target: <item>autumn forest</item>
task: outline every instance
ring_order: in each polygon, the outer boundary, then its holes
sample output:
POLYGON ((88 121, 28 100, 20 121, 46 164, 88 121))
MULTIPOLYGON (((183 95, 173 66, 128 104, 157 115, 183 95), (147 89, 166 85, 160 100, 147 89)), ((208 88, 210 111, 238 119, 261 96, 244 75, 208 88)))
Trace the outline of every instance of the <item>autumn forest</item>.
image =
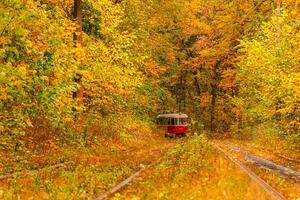
POLYGON ((298 0, 139 0, 0 0, 0 199, 204 199, 281 199, 259 184, 247 172, 251 170, 263 182, 276 190, 281 198, 299 200, 300 194, 300 4, 298 0), (162 113, 184 113, 188 115, 189 135, 181 138, 166 138, 156 125, 156 116, 162 113), (130 183, 113 192, 114 188, 125 179, 130 183), (246 173, 239 169, 239 164, 247 167, 246 173))

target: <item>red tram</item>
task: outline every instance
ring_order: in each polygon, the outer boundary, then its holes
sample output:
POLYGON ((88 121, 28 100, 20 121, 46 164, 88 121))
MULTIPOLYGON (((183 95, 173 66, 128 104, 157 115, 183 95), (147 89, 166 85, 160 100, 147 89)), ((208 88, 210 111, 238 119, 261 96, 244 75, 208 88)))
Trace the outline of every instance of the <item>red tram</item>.
POLYGON ((157 116, 157 128, 162 130, 165 132, 165 136, 168 137, 174 137, 180 135, 180 136, 184 136, 189 133, 189 130, 187 122, 188 117, 186 114, 178 113, 169 113, 165 114, 161 114, 157 116))

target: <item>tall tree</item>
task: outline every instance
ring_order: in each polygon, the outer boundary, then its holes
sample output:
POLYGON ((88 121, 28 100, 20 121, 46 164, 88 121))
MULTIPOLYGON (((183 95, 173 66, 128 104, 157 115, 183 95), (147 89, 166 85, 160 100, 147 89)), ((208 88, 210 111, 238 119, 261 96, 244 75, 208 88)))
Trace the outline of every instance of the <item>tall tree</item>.
POLYGON ((83 8, 82 4, 82 0, 74 0, 74 12, 73 16, 77 27, 76 28, 76 32, 74 32, 74 39, 75 45, 82 45, 82 13, 83 8))
POLYGON ((239 64, 238 73, 240 89, 240 95, 238 99, 239 105, 244 108, 250 125, 254 124, 256 127, 258 123, 270 123, 274 127, 281 129, 281 132, 292 135, 300 139, 299 131, 300 127, 299 102, 299 87, 300 83, 299 66, 299 46, 300 42, 299 37, 300 34, 296 24, 293 21, 290 15, 284 9, 280 20, 281 31, 280 42, 278 45, 278 18, 277 14, 269 21, 262 26, 262 29, 253 40, 246 39, 242 40, 240 52, 242 53, 239 57, 239 64))
MULTIPOLYGON (((82 31, 83 27, 82 16, 83 9, 82 0, 74 0, 74 20, 76 24, 76 30, 73 34, 74 43, 75 47, 82 47, 82 41, 83 43, 82 36, 82 31)), ((73 93, 73 98, 77 98, 78 104, 81 105, 83 104, 83 96, 84 90, 82 84, 82 74, 78 73, 75 74, 74 80, 78 85, 79 83, 79 87, 77 91, 73 93)))

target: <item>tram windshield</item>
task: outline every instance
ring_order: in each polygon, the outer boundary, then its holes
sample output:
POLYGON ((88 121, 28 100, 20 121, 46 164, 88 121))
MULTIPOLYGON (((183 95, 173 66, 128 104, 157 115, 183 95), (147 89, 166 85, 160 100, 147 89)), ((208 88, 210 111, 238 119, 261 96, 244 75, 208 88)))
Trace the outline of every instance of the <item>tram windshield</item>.
POLYGON ((187 119, 185 118, 172 118, 171 121, 171 125, 186 125, 187 123, 187 119))
POLYGON ((158 118, 157 120, 157 124, 160 125, 187 125, 187 118, 158 118))

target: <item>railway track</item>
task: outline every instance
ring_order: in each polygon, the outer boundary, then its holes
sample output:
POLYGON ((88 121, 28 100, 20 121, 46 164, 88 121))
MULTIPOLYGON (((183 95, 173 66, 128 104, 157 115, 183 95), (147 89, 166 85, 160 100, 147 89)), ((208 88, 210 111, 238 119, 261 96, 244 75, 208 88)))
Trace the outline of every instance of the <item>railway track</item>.
MULTIPOLYGON (((20 176, 34 175, 39 173, 43 171, 44 170, 53 170, 67 167, 69 164, 76 163, 76 161, 66 161, 64 162, 60 162, 55 164, 42 167, 38 168, 39 169, 26 170, 22 170, 9 173, 0 175, 0 181, 4 181, 5 180, 13 177, 20 176)), ((125 153, 127 154, 132 153, 136 151, 136 149, 131 149, 123 151, 124 155, 125 153)), ((158 149, 154 149, 156 150, 152 150, 151 153, 154 153, 160 150, 158 149)))
MULTIPOLYGON (((227 144, 225 144, 223 145, 232 151, 242 154, 244 154, 243 155, 247 161, 249 161, 255 165, 266 169, 271 170, 278 173, 279 174, 283 177, 292 181, 298 184, 300 183, 300 173, 295 170, 288 167, 284 165, 276 163, 267 159, 257 156, 250 152, 242 148, 227 144)), ((290 158, 288 162, 292 162, 290 158)))
MULTIPOLYGON (((259 185, 275 200, 286 200, 286 199, 283 195, 270 185, 257 175, 235 157, 222 148, 221 146, 216 144, 212 144, 213 146, 221 152, 230 160, 236 165, 244 172, 255 182, 259 185)), ((242 150, 236 149, 240 151, 242 150)))
MULTIPOLYGON (((148 169, 153 166, 160 161, 161 157, 158 158, 158 159, 148 164, 140 164, 140 168, 138 169, 130 175, 130 176, 119 183, 105 192, 95 197, 94 200, 103 200, 108 198, 114 194, 118 192, 127 186, 137 177, 144 171, 148 169)), ((149 154, 153 153, 162 152, 166 150, 168 148, 164 147, 163 149, 155 149, 149 152, 149 154)), ((166 152, 162 153, 163 154, 166 152)))
MULTIPOLYGON (((252 171, 235 157, 229 153, 220 146, 216 144, 212 145, 221 152, 230 160, 235 164, 244 172, 255 182, 259 185, 275 200, 286 200, 286 199, 283 195, 270 185, 252 171)), ((147 165, 141 165, 141 168, 134 172, 134 173, 124 180, 104 193, 96 197, 95 196, 95 200, 103 200, 108 198, 113 195, 113 194, 118 192, 128 185, 137 177, 144 171, 151 167, 154 163, 151 164, 147 165)), ((239 151, 241 151, 245 153, 246 152, 242 150, 237 148, 234 150, 239 151)))
POLYGON ((141 168, 137 171, 135 172, 130 176, 112 188, 106 192, 95 198, 95 200, 103 200, 107 198, 111 195, 117 192, 132 182, 134 178, 138 177, 142 172, 151 166, 152 165, 146 165, 148 166, 141 165, 141 168))
MULTIPOLYGON (((295 158, 287 157, 289 156, 284 155, 274 152, 270 149, 266 148, 256 147, 252 145, 245 145, 248 147, 252 149, 254 148, 255 149, 259 151, 262 151, 272 155, 278 158, 285 160, 287 162, 296 164, 300 164, 300 160, 295 158)), ((226 146, 230 146, 232 148, 239 149, 243 151, 247 151, 245 149, 241 147, 237 147, 232 145, 227 144, 223 144, 226 146)))
MULTIPOLYGON (((254 162, 261 163, 265 163, 263 167, 268 167, 270 164, 274 168, 278 168, 275 163, 271 163, 267 160, 257 157, 253 155, 244 149, 242 148, 226 144, 218 145, 220 144, 211 144, 226 156, 230 160, 249 176, 252 180, 262 187, 272 198, 278 200, 282 200, 287 199, 283 195, 261 178, 252 171, 240 161, 235 156, 228 152, 228 149, 245 155, 246 158, 250 159, 254 162)), ((128 185, 137 177, 144 171, 148 169, 161 159, 159 159, 146 165, 142 165, 133 173, 129 177, 122 181, 118 184, 104 193, 99 195, 95 197, 95 200, 102 200, 108 198, 114 194, 114 193, 118 192, 128 185)), ((0 181, 8 178, 20 175, 32 175, 40 172, 47 169, 57 169, 66 167, 70 162, 63 162, 65 163, 60 163, 50 166, 39 169, 26 172, 19 172, 0 176, 0 181)), ((292 171, 288 171, 291 169, 285 168, 281 168, 282 171, 288 172, 288 174, 292 174, 295 176, 300 178, 300 173, 292 171)), ((154 152, 159 151, 156 149, 150 152, 154 152)))
POLYGON ((33 175, 39 173, 44 170, 52 170, 66 167, 69 164, 73 162, 63 162, 61 163, 60 163, 44 167, 39 169, 27 171, 21 171, 8 174, 2 175, 0 177, 0 181, 6 180, 6 179, 17 176, 21 176, 22 174, 22 176, 33 175))

